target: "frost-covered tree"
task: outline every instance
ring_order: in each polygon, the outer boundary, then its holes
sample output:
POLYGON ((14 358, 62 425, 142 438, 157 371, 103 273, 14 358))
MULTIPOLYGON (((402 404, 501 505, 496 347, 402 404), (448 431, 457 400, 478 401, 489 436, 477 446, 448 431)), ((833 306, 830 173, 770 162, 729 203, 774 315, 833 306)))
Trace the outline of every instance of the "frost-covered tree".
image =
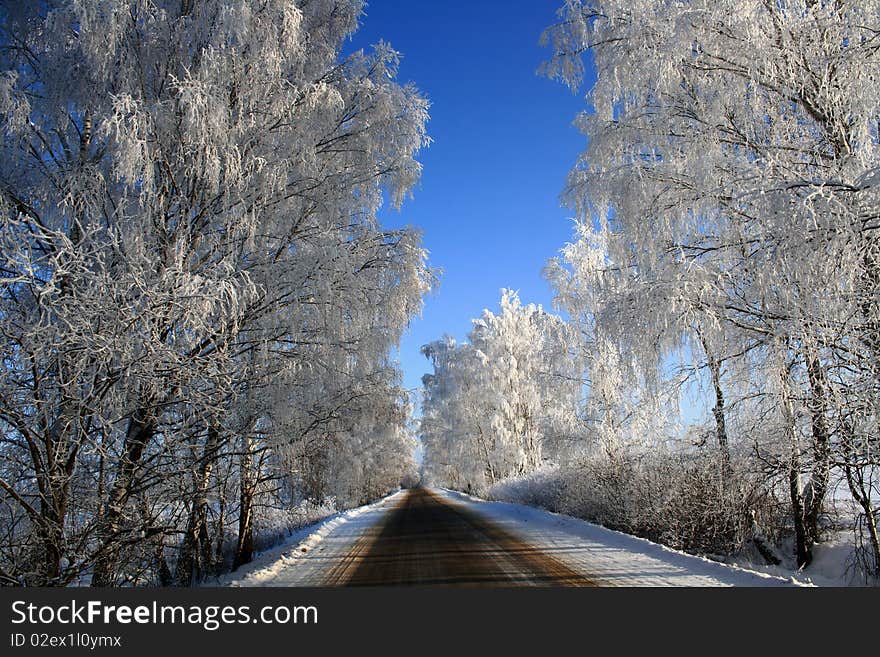
POLYGON ((560 21, 544 34, 554 53, 544 72, 577 88, 583 80, 585 52, 591 52, 598 78, 588 97, 593 109, 577 119, 590 144, 570 175, 567 196, 582 222, 578 242, 601 240, 601 255, 583 259, 576 245, 567 250, 568 288, 592 288, 589 312, 599 331, 645 363, 665 359, 674 349, 687 349, 712 381, 716 435, 723 450, 728 446, 723 371, 747 362, 764 381, 760 393, 773 399, 770 425, 788 426, 770 442, 789 451, 780 464, 787 474, 799 565, 809 564, 834 464, 863 479, 848 478, 854 497, 860 501, 874 553, 874 571, 880 566, 880 545, 877 538, 877 485, 867 474, 877 467, 878 340, 880 325, 880 237, 876 220, 880 207, 878 122, 880 115, 878 36, 880 7, 875 1, 716 2, 692 1, 672 3, 568 0, 560 11, 560 21))
POLYGON ((469 490, 481 490, 502 478, 531 472, 559 455, 561 443, 569 438, 572 415, 578 404, 581 381, 568 348, 570 341, 568 325, 559 317, 548 313, 535 304, 522 305, 516 293, 504 289, 498 315, 486 309, 481 318, 474 320, 467 344, 457 345, 449 338, 426 345, 422 351, 434 364, 434 373, 424 378, 424 399, 420 429, 426 452, 426 471, 429 479, 469 490))
MULTIPOLYGON (((138 581, 169 568, 162 555, 168 546, 177 552, 177 582, 190 582, 208 543, 224 544, 224 522, 217 523, 221 535, 207 536, 209 517, 225 514, 225 488, 240 480, 240 516, 246 528, 258 482, 277 480, 284 446, 300 438, 283 433, 291 415, 310 413, 306 402, 330 377, 352 392, 322 410, 357 442, 359 416, 340 419, 361 396, 384 400, 384 409, 401 414, 388 355, 432 281, 415 231, 384 231, 375 219, 385 191, 398 206, 421 175, 416 152, 426 144, 427 103, 414 87, 396 82, 397 53, 385 44, 341 58, 342 42, 358 27, 361 0, 204 0, 53 0, 39 3, 4 2, 0 18, 0 179, 3 375, 0 385, 0 477, 4 522, 0 568, 7 581, 60 585, 90 570, 93 584, 138 581), (285 412, 274 406, 286 398, 298 405, 285 412)), ((391 418, 387 436, 394 447, 376 452, 397 459, 399 419, 391 418)))

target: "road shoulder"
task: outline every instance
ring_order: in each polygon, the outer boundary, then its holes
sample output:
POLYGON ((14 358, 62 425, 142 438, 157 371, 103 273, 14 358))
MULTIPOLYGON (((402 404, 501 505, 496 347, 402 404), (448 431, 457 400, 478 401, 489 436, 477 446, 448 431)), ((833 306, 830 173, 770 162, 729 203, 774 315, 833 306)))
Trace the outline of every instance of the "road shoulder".
POLYGON ((262 553, 252 562, 222 577, 210 585, 240 587, 279 587, 320 586, 329 570, 349 553, 356 542, 371 528, 380 522, 406 491, 397 491, 371 504, 334 515, 293 535, 282 545, 262 553))
POLYGON ((573 570, 603 586, 658 587, 681 586, 748 586, 752 587, 797 586, 797 582, 720 563, 674 550, 650 541, 607 529, 581 520, 522 505, 480 500, 462 493, 443 489, 431 489, 451 503, 464 506, 543 552, 556 558, 573 570))

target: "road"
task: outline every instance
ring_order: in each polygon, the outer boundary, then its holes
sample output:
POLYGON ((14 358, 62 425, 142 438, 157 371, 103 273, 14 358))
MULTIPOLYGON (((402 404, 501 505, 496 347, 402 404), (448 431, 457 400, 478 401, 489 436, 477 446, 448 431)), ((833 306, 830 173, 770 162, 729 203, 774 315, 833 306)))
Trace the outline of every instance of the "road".
POLYGON ((444 489, 398 491, 368 505, 339 512, 293 536, 282 545, 258 555, 254 561, 216 583, 232 586, 308 587, 325 586, 599 586, 603 587, 638 586, 790 586, 798 582, 687 554, 578 519, 523 505, 486 501, 444 489))
POLYGON ((525 543, 488 520, 458 505, 454 506, 429 490, 414 489, 407 492, 388 513, 384 521, 372 527, 356 540, 349 552, 325 575, 322 586, 391 586, 414 585, 471 586, 596 586, 592 582, 554 558, 525 543))

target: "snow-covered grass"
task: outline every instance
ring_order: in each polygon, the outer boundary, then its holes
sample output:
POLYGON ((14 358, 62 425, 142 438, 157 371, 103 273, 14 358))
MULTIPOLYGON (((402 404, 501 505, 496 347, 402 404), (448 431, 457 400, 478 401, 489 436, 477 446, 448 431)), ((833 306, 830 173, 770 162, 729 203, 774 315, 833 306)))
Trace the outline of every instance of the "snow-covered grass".
POLYGON ((574 570, 603 586, 788 586, 805 584, 792 578, 785 578, 740 567, 721 563, 675 550, 653 542, 608 529, 582 520, 519 504, 482 500, 462 493, 441 489, 443 496, 451 502, 463 505, 530 544, 561 561, 574 570))
POLYGON ((327 570, 348 553, 355 541, 369 528, 381 520, 387 507, 392 504, 403 491, 397 491, 371 504, 335 514, 295 532, 282 544, 259 554, 252 562, 215 580, 204 582, 210 586, 254 587, 263 586, 318 586, 327 570))

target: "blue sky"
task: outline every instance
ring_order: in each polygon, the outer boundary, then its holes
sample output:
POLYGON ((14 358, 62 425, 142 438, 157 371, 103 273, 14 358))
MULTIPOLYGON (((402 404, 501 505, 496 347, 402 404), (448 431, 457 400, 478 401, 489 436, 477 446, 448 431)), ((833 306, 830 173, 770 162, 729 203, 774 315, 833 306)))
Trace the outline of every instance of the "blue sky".
POLYGON ((402 54, 399 81, 413 82, 432 103, 428 131, 434 143, 420 155, 424 168, 421 184, 399 213, 389 209, 381 214, 385 227, 419 226, 433 267, 443 268, 439 289, 426 299, 423 316, 415 320, 402 342, 399 355, 406 388, 415 389, 430 366, 418 349, 446 332, 463 341, 474 319, 487 307, 496 309, 502 287, 519 290, 522 300, 551 307, 552 292, 541 276, 541 268, 572 236, 571 212, 561 206, 559 198, 567 173, 587 142, 571 123, 586 101, 561 84, 536 75, 536 70, 550 51, 537 45, 542 30, 554 21, 558 0, 408 0, 373 0, 367 7, 362 26, 346 49, 364 47, 384 39, 402 54))

